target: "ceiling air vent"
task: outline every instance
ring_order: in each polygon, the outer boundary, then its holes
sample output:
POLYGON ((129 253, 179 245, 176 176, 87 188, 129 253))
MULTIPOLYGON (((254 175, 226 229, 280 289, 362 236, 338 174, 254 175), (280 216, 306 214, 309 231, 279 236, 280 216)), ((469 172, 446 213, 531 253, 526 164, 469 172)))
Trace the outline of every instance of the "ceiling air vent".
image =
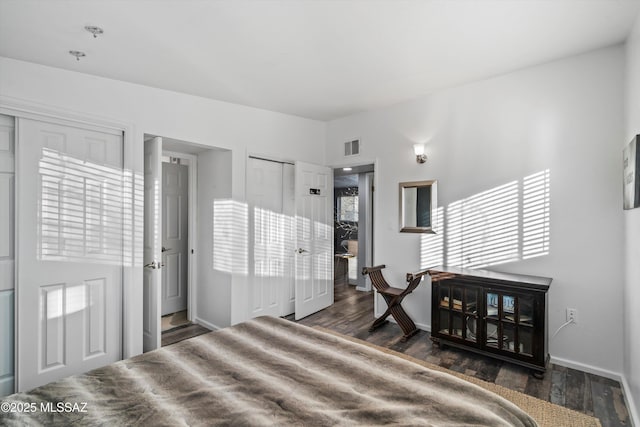
POLYGON ((349 156, 358 155, 360 151, 360 141, 361 140, 358 139, 350 141, 344 143, 345 149, 344 154, 345 156, 349 156))

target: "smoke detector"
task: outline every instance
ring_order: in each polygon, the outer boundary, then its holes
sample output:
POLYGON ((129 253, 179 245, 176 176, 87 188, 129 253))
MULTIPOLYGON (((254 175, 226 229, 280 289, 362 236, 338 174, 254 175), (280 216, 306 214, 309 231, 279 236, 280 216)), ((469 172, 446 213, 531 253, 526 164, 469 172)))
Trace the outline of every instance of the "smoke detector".
POLYGON ((75 50, 71 50, 70 49, 69 54, 73 56, 79 61, 81 57, 82 58, 86 56, 86 55, 84 52, 75 50))
POLYGON ((104 32, 102 28, 95 26, 85 26, 84 29, 89 32, 92 33, 94 38, 97 38, 98 35, 102 35, 104 32))

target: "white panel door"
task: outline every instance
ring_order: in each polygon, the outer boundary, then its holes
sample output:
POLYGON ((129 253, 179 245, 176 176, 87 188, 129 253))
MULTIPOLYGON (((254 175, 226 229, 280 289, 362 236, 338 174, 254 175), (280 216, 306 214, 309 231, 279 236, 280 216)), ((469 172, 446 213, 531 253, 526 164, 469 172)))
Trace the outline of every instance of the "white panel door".
POLYGON ((161 322, 160 318, 161 296, 160 288, 161 282, 160 268, 161 252, 161 237, 162 214, 161 207, 162 185, 162 137, 156 137, 144 143, 144 252, 143 257, 144 261, 143 276, 143 352, 151 351, 161 346, 161 322))
POLYGON ((168 163, 163 163, 162 168, 162 257, 163 261, 162 274, 162 315, 170 314, 187 309, 188 256, 188 166, 180 164, 168 163))
POLYGON ((280 301, 281 289, 285 273, 284 256, 286 222, 282 210, 282 186, 283 172, 282 163, 249 158, 247 169, 248 176, 247 185, 247 199, 250 211, 249 216, 253 232, 249 258, 251 269, 249 280, 249 291, 250 317, 265 315, 279 316, 280 312, 280 301))
POLYGON ((331 168, 300 162, 295 163, 296 213, 296 229, 297 245, 295 267, 295 316, 296 320, 303 318, 333 304, 334 300, 333 281, 333 176, 331 168))
POLYGON ((17 122, 17 170, 18 242, 17 261, 17 390, 23 391, 69 375, 84 372, 121 359, 122 333, 123 216, 123 140, 121 134, 108 133, 19 118, 17 122))

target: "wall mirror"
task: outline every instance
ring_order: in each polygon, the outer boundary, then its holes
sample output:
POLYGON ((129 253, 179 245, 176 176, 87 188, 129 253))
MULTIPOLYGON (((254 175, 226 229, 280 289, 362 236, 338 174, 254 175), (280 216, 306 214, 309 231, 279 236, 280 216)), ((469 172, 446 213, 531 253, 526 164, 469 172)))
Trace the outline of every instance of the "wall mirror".
POLYGON ((435 233, 434 227, 436 208, 436 197, 437 193, 436 188, 436 180, 424 181, 406 182, 400 183, 400 231, 414 233, 435 233))

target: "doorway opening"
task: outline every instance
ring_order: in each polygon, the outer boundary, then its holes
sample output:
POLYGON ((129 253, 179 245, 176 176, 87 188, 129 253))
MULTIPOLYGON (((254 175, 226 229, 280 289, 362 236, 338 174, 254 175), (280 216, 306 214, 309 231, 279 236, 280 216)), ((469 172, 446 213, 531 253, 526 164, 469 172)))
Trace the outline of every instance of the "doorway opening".
POLYGON ((359 274, 363 267, 371 265, 373 257, 373 202, 374 164, 334 169, 334 285, 346 285, 353 286, 360 291, 371 291, 371 285, 367 278, 359 274))

